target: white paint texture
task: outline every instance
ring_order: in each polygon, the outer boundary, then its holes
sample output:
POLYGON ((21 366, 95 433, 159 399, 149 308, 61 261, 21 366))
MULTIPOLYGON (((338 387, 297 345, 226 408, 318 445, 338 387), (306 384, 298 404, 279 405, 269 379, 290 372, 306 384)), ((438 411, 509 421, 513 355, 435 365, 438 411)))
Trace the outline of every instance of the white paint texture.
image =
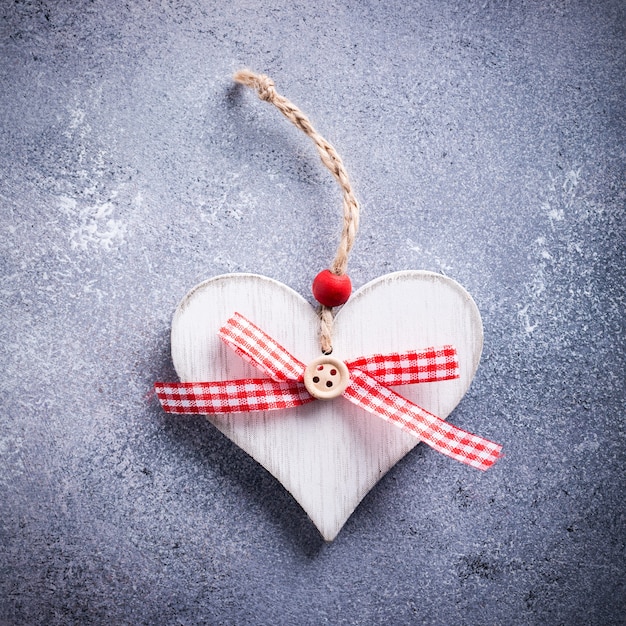
MULTIPOLYGON (((210 421, 273 474, 302 506, 327 541, 333 539, 364 496, 392 466, 417 444, 418 440, 393 425, 370 415, 341 397, 330 401, 320 401, 287 410, 209 417, 210 421)), ((430 272, 401 272, 381 277, 358 290, 336 316, 332 356, 344 360, 372 354, 398 352, 451 344, 457 349, 460 367, 460 379, 401 387, 400 393, 441 418, 446 418, 465 394, 477 368, 482 348, 482 326, 478 309, 467 292, 455 281, 430 272)), ((221 342, 217 335, 219 329, 234 312, 242 313, 305 364, 320 356, 318 319, 314 309, 299 294, 282 284, 264 277, 246 274, 231 274, 210 279, 191 290, 177 309, 172 326, 172 359, 182 381, 193 382, 266 377, 221 342)))

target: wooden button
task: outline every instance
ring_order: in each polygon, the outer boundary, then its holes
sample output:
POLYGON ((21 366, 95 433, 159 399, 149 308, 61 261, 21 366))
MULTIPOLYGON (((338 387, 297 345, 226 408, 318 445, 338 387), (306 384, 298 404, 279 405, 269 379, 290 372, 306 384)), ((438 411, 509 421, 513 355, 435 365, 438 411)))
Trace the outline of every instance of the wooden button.
POLYGON ((339 396, 344 392, 348 385, 350 378, 348 367, 342 361, 327 356, 323 356, 316 359, 307 365, 304 374, 304 383, 307 390, 312 396, 318 399, 331 399, 339 396))

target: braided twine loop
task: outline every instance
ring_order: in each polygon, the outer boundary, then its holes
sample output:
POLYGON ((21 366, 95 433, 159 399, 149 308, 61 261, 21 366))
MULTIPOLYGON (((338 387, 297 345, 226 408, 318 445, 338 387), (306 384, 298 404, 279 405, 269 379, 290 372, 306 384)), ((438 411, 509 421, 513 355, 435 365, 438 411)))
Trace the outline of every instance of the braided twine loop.
MULTIPOLYGON (((255 89, 260 99, 270 103, 277 107, 281 113, 314 142, 322 161, 337 181, 342 191, 343 201, 343 221, 340 241, 334 258, 329 268, 331 272, 337 275, 346 274, 349 253, 354 245, 359 223, 359 204, 353 192, 351 184, 343 162, 333 146, 318 133, 304 113, 286 98, 277 92, 273 80, 266 75, 253 73, 249 70, 241 70, 234 75, 234 81, 255 89)), ((331 307, 321 305, 319 310, 320 326, 320 341, 322 352, 329 355, 332 350, 333 311, 331 307)))

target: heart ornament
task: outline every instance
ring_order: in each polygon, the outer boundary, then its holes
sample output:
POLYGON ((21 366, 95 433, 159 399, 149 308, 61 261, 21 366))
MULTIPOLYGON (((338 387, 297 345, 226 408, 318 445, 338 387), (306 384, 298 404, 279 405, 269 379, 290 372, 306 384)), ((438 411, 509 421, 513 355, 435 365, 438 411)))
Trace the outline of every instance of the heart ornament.
POLYGON ((236 81, 255 88, 260 98, 273 104, 315 143, 322 161, 338 182, 343 192, 343 223, 340 241, 333 263, 315 277, 311 291, 321 306, 316 310, 296 292, 275 280, 252 274, 226 274, 201 283, 187 294, 175 312, 172 328, 172 358, 181 383, 155 383, 156 393, 164 409, 171 413, 204 415, 223 433, 273 474, 301 505, 326 540, 331 542, 365 495, 391 467, 420 441, 452 458, 482 470, 491 466, 501 453, 499 445, 462 430, 444 421, 467 391, 479 363, 483 338, 480 314, 471 297, 458 283, 442 275, 423 271, 400 271, 372 281, 350 297, 352 286, 345 269, 358 227, 360 209, 341 159, 332 146, 318 134, 304 114, 276 91, 270 78, 244 70, 235 74, 236 81))
MULTIPOLYGON (((383 475, 420 441, 416 437, 368 413, 341 397, 281 410, 211 415, 207 419, 277 478, 303 508, 327 542, 333 539, 362 499, 383 475)), ((459 378, 397 387, 404 397, 443 419, 449 415, 467 391, 479 363, 483 338, 480 314, 470 295, 455 280, 427 271, 403 271, 380 277, 356 291, 335 317, 332 356, 345 361, 372 354, 403 352, 427 346, 454 345, 458 354, 459 378)), ((172 328, 172 359, 181 381, 223 381, 259 378, 259 371, 227 346, 217 335, 226 320, 236 311, 248 318, 305 364, 320 356, 317 312, 303 297, 282 283, 254 274, 230 274, 212 278, 195 287, 184 297, 174 316, 172 328)))

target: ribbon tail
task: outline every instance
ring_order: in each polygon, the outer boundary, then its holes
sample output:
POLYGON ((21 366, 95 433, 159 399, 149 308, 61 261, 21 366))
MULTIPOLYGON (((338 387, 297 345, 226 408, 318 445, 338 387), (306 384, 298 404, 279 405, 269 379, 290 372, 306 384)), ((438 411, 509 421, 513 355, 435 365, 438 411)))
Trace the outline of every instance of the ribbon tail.
POLYGON ((235 313, 218 332, 218 336, 243 359, 268 375, 275 381, 302 381, 305 365, 298 360, 277 342, 241 314, 235 313))
POLYGON ((350 370, 357 369, 366 373, 380 383, 386 386, 444 381, 459 378, 460 374, 458 357, 456 349, 451 344, 438 347, 430 347, 417 351, 383 354, 375 354, 350 360, 345 363, 350 370))
POLYGON ((461 462, 481 470, 486 470, 499 458, 502 446, 456 427, 441 419, 384 386, 363 371, 354 369, 351 373, 351 383, 344 392, 344 397, 365 410, 391 423, 416 437, 436 450, 461 462))
POLYGON ((295 381, 286 381, 282 382, 263 379, 243 379, 230 381, 173 383, 158 382, 154 385, 157 396, 164 410, 169 413, 182 414, 215 414, 278 410, 302 405, 314 400, 303 384, 295 381))

